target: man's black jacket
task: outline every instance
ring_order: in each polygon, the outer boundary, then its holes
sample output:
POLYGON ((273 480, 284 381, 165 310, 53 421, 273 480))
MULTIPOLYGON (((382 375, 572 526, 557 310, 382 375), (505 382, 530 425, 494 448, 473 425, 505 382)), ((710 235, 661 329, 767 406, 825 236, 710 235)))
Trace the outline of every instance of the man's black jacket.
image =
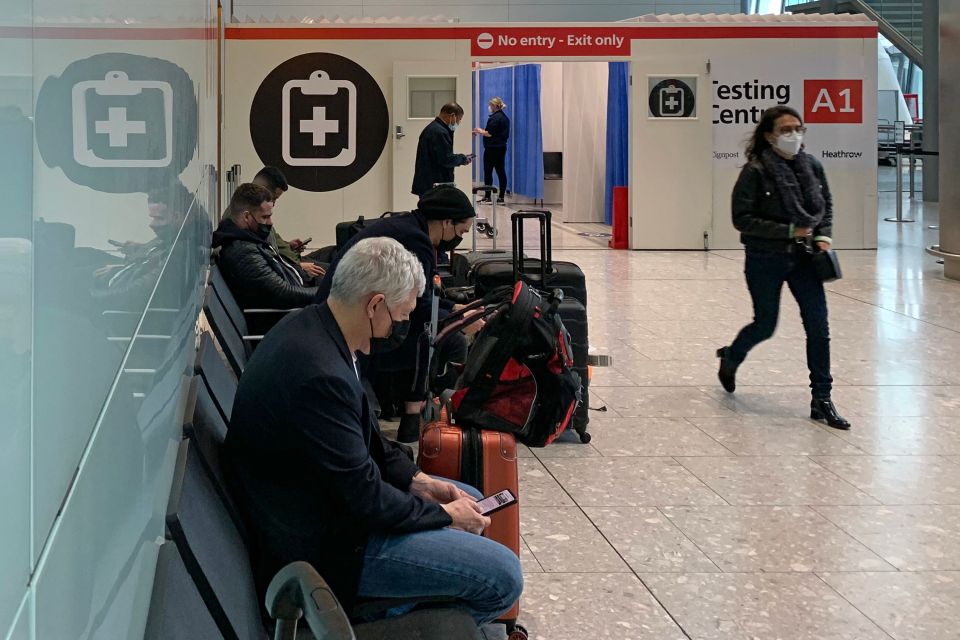
POLYGON ((445 527, 453 521, 440 506, 410 494, 408 488, 418 469, 400 448, 382 437, 356 374, 353 359, 332 311, 325 305, 311 305, 284 318, 256 349, 241 378, 224 449, 225 473, 250 532, 255 573, 261 597, 275 572, 296 559, 312 563, 348 609, 355 598, 367 537, 372 532, 406 533, 445 527))
POLYGON ((304 286, 305 276, 299 265, 291 263, 280 255, 268 240, 240 227, 229 218, 225 218, 213 235, 213 248, 220 248, 218 264, 228 286, 242 308, 269 308, 286 309, 300 307, 311 303, 317 287, 304 286))
POLYGON ((453 133, 441 119, 437 117, 423 129, 420 135, 417 149, 414 178, 411 192, 416 195, 421 196, 436 183, 445 183, 454 182, 454 168, 466 164, 466 155, 453 153, 453 133))
MULTIPOLYGON (((432 294, 432 280, 436 270, 436 251, 429 237, 427 222, 421 213, 415 212, 396 214, 379 220, 360 231, 345 244, 327 270, 326 275, 319 285, 315 302, 320 303, 326 301, 340 260, 358 241, 372 237, 389 237, 396 240, 407 249, 416 255, 424 270, 427 286, 417 301, 417 306, 410 315, 410 326, 407 338, 398 349, 391 351, 382 358, 377 358, 376 368, 381 371, 416 370, 418 374, 413 381, 411 399, 425 395, 429 350, 424 343, 424 326, 430 321, 432 294)), ((441 304, 446 310, 452 308, 451 304, 442 300, 441 304)))

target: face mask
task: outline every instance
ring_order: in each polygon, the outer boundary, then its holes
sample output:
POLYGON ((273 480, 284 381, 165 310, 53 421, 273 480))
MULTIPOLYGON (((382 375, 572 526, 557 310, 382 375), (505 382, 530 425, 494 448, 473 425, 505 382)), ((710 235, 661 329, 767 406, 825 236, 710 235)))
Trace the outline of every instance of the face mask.
POLYGON ((463 237, 454 233, 454 237, 448 240, 441 239, 437 247, 438 252, 443 253, 447 253, 459 246, 463 239, 463 237))
POLYGON ((796 156, 800 150, 803 142, 803 135, 799 133, 795 132, 796 133, 782 134, 775 139, 775 147, 787 156, 792 157, 796 156))
POLYGON ((392 322, 390 333, 384 337, 375 337, 373 327, 372 318, 368 318, 371 330, 370 349, 370 354, 382 354, 399 348, 403 343, 408 335, 410 322, 409 320, 398 321, 393 319, 388 308, 387 310, 392 322))
POLYGON ((257 225, 256 234, 260 237, 264 239, 268 238, 272 229, 272 225, 271 225, 261 223, 257 225))
POLYGON ((494 111, 494 108, 491 106, 488 107, 488 111, 491 115, 494 111))
POLYGON ((459 125, 459 123, 455 122, 448 124, 448 126, 451 131, 452 132, 456 131, 459 125))

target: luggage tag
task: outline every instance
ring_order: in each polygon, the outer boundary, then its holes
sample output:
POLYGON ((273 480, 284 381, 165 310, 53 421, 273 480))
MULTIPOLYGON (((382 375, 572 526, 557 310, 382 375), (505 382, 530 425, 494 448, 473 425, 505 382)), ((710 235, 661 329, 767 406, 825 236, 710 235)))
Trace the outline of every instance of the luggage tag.
POLYGON ((284 86, 282 92, 282 155, 285 162, 291 166, 326 166, 343 167, 352 164, 356 158, 357 90, 355 83, 344 80, 332 80, 327 72, 320 70, 311 72, 309 79, 289 80, 284 86), (334 96, 342 90, 347 92, 348 106, 345 123, 343 118, 335 119, 328 118, 326 106, 313 105, 310 119, 301 119, 296 124, 291 121, 291 97, 296 89, 301 96, 334 96), (297 134, 310 135, 313 149, 326 148, 328 134, 340 134, 343 124, 347 125, 347 145, 336 155, 330 158, 311 156, 294 156, 291 144, 291 130, 295 125, 297 134))
POLYGON ((78 82, 72 89, 73 139, 73 159, 80 165, 90 167, 109 167, 162 168, 171 164, 173 144, 173 88, 168 82, 145 80, 130 80, 126 72, 114 70, 106 73, 104 79, 78 82), (95 137, 89 136, 90 124, 95 137))

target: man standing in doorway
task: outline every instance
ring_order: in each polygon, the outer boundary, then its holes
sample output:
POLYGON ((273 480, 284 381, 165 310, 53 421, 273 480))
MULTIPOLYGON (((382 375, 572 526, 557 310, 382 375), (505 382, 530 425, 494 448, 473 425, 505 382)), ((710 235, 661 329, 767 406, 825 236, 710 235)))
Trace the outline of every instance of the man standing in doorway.
POLYGON ((411 192, 420 197, 438 183, 454 183, 454 167, 471 164, 472 156, 453 153, 453 135, 463 118, 464 110, 459 104, 452 102, 442 107, 438 116, 424 128, 419 138, 413 183, 411 192))

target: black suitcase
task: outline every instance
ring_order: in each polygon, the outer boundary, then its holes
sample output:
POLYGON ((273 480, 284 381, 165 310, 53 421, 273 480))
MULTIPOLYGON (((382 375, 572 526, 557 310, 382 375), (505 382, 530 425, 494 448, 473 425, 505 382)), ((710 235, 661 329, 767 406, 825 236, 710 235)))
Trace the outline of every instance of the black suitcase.
POLYGON ((350 222, 341 222, 336 225, 336 250, 338 251, 354 236, 368 227, 385 218, 393 215, 397 215, 400 213, 388 212, 384 212, 380 217, 371 219, 360 216, 354 221, 350 222))
POLYGON ((546 210, 524 210, 511 215, 514 248, 523 246, 523 219, 537 219, 540 224, 541 259, 524 257, 523 264, 516 266, 515 258, 494 260, 479 260, 472 266, 467 278, 469 284, 475 286, 475 294, 478 299, 495 288, 506 285, 511 285, 520 278, 537 289, 545 290, 562 289, 566 298, 574 298, 587 308, 587 295, 585 277, 579 266, 571 262, 552 260, 552 246, 551 213, 546 210))
POLYGON ((582 395, 581 404, 574 414, 571 426, 575 429, 583 443, 588 443, 591 437, 587 430, 589 419, 589 399, 588 390, 590 379, 588 364, 588 352, 589 348, 587 315, 586 308, 578 300, 565 297, 558 309, 560 317, 571 338, 574 363, 574 369, 580 377, 582 386, 582 395))
POLYGON ((583 272, 576 264, 569 262, 553 262, 552 255, 551 213, 543 210, 517 211, 511 215, 513 242, 512 256, 509 261, 498 260, 478 262, 470 273, 474 291, 474 296, 477 300, 497 286, 510 285, 521 279, 537 289, 546 290, 561 289, 564 293, 564 299, 559 308, 560 317, 571 337, 575 371, 580 375, 582 386, 582 401, 574 416, 573 426, 583 443, 588 443, 591 437, 587 430, 589 419, 588 387, 589 383, 588 354, 589 345, 585 278, 583 272), (523 222, 526 218, 539 221, 541 259, 520 258, 523 245, 523 222))

